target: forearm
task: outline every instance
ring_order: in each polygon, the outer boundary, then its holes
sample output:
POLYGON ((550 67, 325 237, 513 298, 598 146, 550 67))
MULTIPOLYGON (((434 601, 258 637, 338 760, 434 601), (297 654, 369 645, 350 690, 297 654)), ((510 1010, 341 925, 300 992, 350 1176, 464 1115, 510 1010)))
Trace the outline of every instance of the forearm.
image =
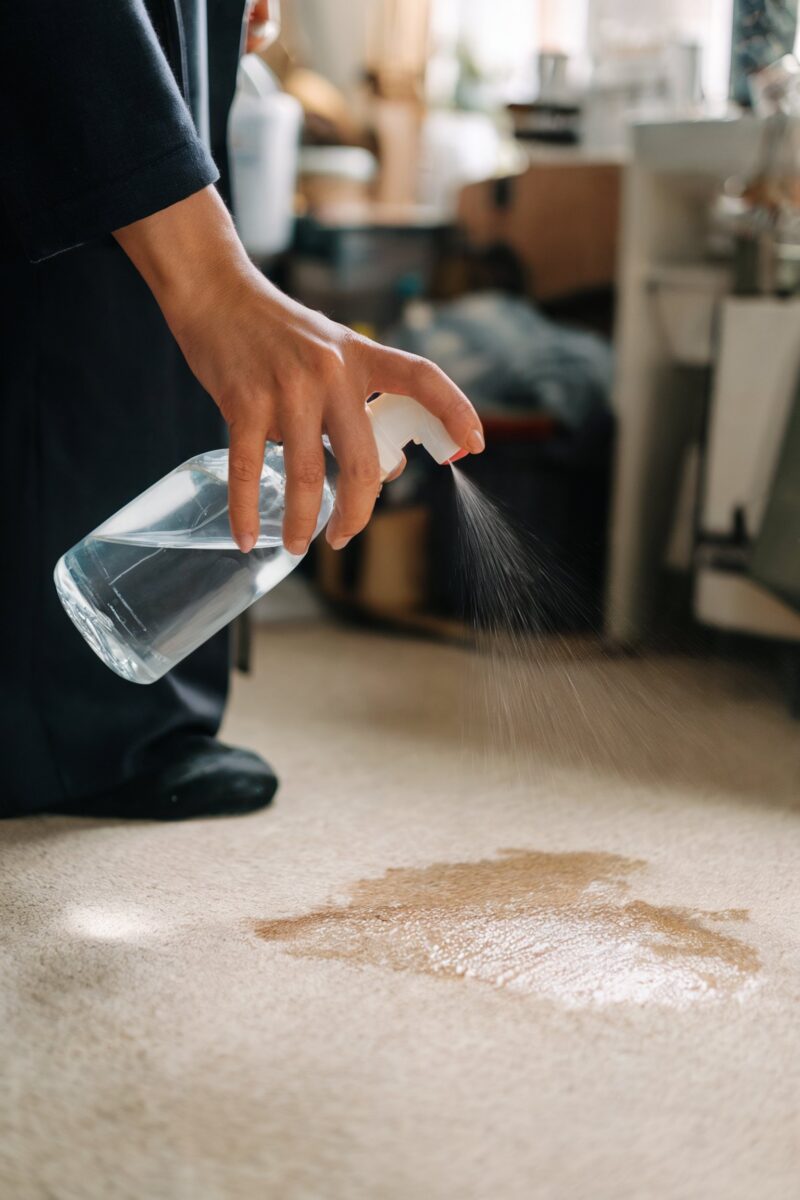
POLYGON ((115 231, 114 237, 146 281, 174 332, 178 333, 188 313, 203 308, 206 302, 224 303, 227 294, 234 291, 238 283, 255 275, 266 283, 250 262, 240 241, 229 213, 214 187, 210 186, 169 207, 115 231))

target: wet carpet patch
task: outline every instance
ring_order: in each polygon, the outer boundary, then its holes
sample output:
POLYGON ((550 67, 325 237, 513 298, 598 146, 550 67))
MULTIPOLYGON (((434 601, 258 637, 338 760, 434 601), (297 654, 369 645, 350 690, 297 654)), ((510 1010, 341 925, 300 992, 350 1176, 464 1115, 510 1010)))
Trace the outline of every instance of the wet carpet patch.
POLYGON ((390 869, 380 878, 362 880, 353 887, 348 899, 293 918, 255 921, 255 933, 264 941, 282 943, 291 954, 312 959, 333 959, 450 979, 469 980, 509 992, 540 995, 570 1007, 604 1006, 618 1003, 655 1004, 677 1008, 745 995, 757 986, 760 967, 757 951, 719 925, 747 920, 746 910, 705 911, 653 904, 631 896, 631 883, 647 864, 609 853, 554 853, 511 849, 489 859, 390 869))

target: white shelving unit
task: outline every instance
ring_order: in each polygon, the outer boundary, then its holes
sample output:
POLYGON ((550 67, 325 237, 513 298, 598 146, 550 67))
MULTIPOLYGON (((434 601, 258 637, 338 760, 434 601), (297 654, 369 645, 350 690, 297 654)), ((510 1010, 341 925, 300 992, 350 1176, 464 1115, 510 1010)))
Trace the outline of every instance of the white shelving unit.
MULTIPOLYGON (((709 400, 710 368, 715 368, 710 448, 721 435, 728 436, 729 450, 701 463, 699 475, 706 499, 700 517, 728 529, 733 506, 754 504, 780 438, 776 435, 800 371, 800 303, 728 297, 730 277, 724 268, 708 262, 706 243, 709 204, 727 177, 752 171, 758 158, 761 123, 752 118, 641 125, 634 130, 632 159, 626 171, 623 202, 615 407, 619 424, 607 610, 607 634, 623 645, 642 641, 652 629, 664 561, 689 447, 700 443, 709 400), (749 448, 735 425, 745 419, 752 421, 752 458, 742 465, 749 448), (738 379, 741 396, 727 396, 738 379)), ((744 578, 700 566, 696 574, 695 612, 707 623, 800 639, 800 617, 744 578)))
POLYGON ((695 568, 695 614, 703 623, 785 641, 800 641, 800 614, 741 573, 726 568, 724 542, 737 523, 751 540, 761 528, 781 444, 800 375, 800 301, 770 298, 728 297, 721 303, 708 434, 703 466, 699 516, 699 540, 695 568), (722 551, 714 551, 714 544, 721 539, 722 551))

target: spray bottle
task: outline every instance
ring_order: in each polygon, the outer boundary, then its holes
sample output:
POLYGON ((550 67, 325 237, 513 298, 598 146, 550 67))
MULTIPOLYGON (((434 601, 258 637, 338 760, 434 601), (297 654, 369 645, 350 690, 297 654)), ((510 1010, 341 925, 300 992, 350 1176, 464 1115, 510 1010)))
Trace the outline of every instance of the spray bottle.
MULTIPOLYGON (((303 558, 289 553, 281 542, 286 488, 282 446, 270 443, 266 449, 260 483, 260 535, 252 552, 242 555, 231 536, 228 509, 228 450, 203 453, 183 463, 114 514, 61 557, 54 571, 56 589, 67 614, 104 664, 128 681, 152 684, 282 580, 303 558)), ((402 463, 403 447, 410 442, 420 443, 437 463, 444 464, 463 456, 441 422, 409 397, 381 395, 367 404, 377 445, 382 480, 402 463)), ((326 478, 314 537, 323 530, 332 513, 335 493, 335 462, 326 449, 326 478)))

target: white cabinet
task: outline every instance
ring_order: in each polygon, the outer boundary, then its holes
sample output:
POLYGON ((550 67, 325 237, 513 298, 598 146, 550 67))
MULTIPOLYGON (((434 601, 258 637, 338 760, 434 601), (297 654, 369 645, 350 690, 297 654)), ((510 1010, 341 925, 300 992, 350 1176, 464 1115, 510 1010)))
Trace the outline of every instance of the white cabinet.
POLYGON ((674 536, 682 482, 695 478, 701 494, 682 509, 696 512, 695 613, 706 623, 800 639, 800 617, 745 577, 722 568, 724 543, 736 541, 737 521, 751 536, 759 526, 788 407, 800 374, 800 301, 730 297, 724 272, 707 262, 708 206, 727 177, 749 172, 757 162, 761 124, 749 118, 642 125, 634 130, 632 161, 626 170, 621 247, 615 396, 618 436, 606 617, 607 634, 621 644, 639 641, 653 631, 666 557, 674 536), (700 467, 695 473, 685 470, 693 454, 700 467))
POLYGON ((732 531, 737 509, 742 515, 747 533, 754 537, 760 526, 788 414, 800 377, 800 301, 730 297, 722 305, 705 462, 701 525, 703 534, 725 536, 732 531))
POLYGON ((695 572, 695 613, 703 623, 780 639, 800 639, 800 615, 741 573, 739 559, 759 532, 790 409, 800 381, 800 300, 728 297, 722 304, 707 438, 703 458, 695 572))

